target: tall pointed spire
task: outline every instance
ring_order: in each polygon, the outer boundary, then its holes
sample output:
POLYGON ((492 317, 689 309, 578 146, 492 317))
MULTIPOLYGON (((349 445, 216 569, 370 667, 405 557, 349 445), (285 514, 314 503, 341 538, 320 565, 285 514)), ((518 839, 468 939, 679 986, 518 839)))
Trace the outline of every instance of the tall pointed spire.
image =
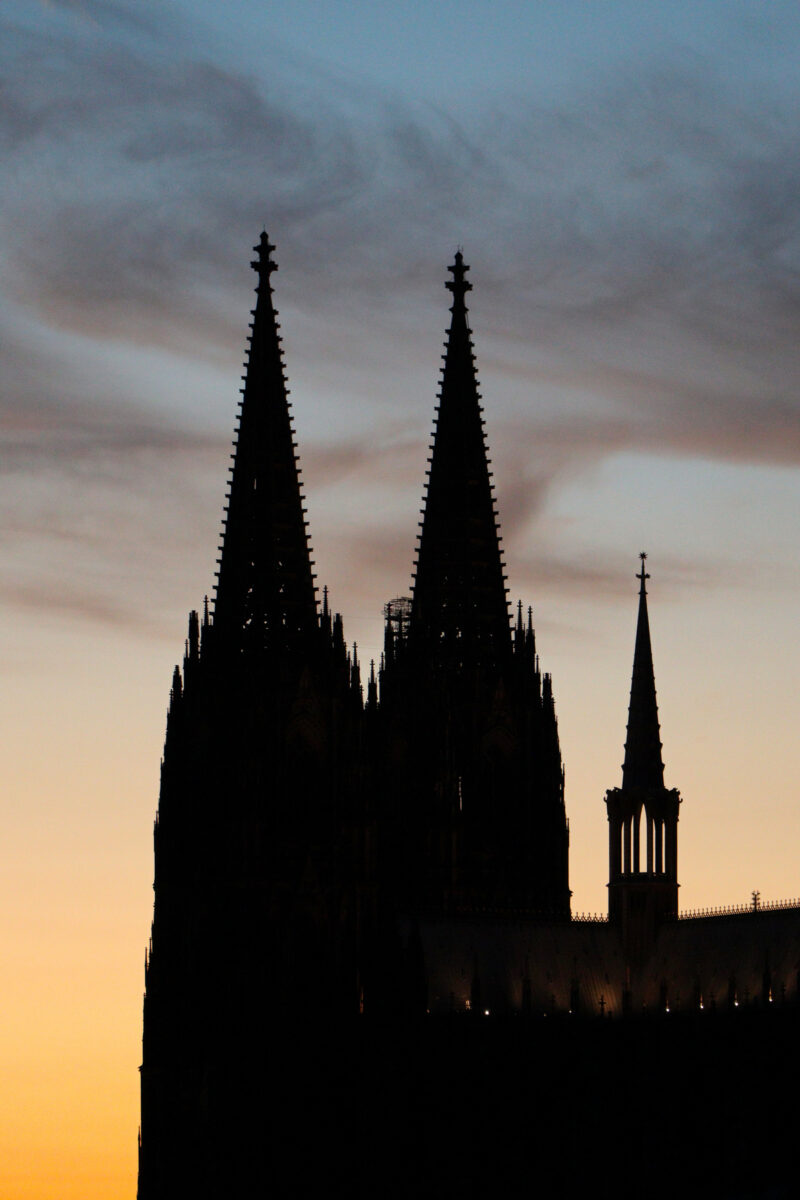
POLYGON ((647 554, 640 553, 641 569, 637 577, 640 582, 639 607, 623 774, 623 788, 663 788, 663 766, 655 684, 647 605, 646 581, 649 577, 645 569, 647 554))
POLYGON ((467 266, 459 249, 449 270, 454 278, 445 285, 453 294, 452 319, 447 342, 416 568, 410 634, 411 641, 437 648, 437 655, 460 661, 467 645, 473 659, 504 657, 511 649, 508 606, 497 521, 465 296, 472 286, 466 279, 467 266))
POLYGON ((647 606, 645 554, 641 553, 639 607, 622 786, 608 790, 605 797, 609 826, 609 919, 622 926, 624 949, 633 962, 651 951, 658 922, 678 911, 678 824, 681 799, 678 790, 664 788, 664 774, 647 606))
POLYGON ((216 593, 214 624, 219 638, 254 647, 287 649, 299 644, 317 625, 316 601, 296 450, 294 441, 278 326, 272 299, 271 274, 278 268, 271 255, 274 249, 264 231, 255 250, 256 258, 251 264, 258 276, 257 295, 234 454, 216 593))

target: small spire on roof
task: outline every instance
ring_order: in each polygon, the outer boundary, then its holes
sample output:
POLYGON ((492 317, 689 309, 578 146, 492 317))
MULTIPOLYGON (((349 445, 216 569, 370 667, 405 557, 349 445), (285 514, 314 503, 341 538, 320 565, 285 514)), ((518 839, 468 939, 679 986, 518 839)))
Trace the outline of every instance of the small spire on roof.
POLYGON ((636 577, 640 582, 639 604, 627 732, 623 770, 623 787, 663 788, 663 764, 647 604, 645 582, 650 577, 645 569, 646 555, 643 551, 640 555, 641 568, 636 577))

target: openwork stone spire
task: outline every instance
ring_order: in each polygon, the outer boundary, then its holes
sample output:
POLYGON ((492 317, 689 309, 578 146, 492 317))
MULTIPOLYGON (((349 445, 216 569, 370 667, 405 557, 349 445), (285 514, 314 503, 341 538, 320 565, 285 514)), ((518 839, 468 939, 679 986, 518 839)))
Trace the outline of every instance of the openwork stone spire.
POLYGON ((271 275, 277 268, 266 232, 262 233, 252 265, 258 274, 257 295, 235 447, 219 568, 214 621, 217 637, 249 649, 293 649, 317 627, 316 601, 296 449, 293 434, 277 319, 272 299, 271 275))
POLYGON ((646 554, 641 553, 639 607, 623 774, 623 788, 644 788, 659 789, 664 787, 664 769, 661 752, 660 734, 647 604, 646 581, 649 577, 645 570, 646 554))
POLYGON ((472 286, 466 279, 467 266, 459 249, 449 270, 454 278, 445 285, 453 293, 452 320, 448 336, 416 567, 409 640, 441 660, 463 662, 467 653, 473 661, 499 660, 511 652, 508 605, 496 513, 465 296, 472 286))

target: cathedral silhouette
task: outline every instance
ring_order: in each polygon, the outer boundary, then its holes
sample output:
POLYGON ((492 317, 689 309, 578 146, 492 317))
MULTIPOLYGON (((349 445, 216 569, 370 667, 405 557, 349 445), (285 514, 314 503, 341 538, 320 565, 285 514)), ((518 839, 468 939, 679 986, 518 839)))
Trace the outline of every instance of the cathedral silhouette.
POLYGON ((764 1184, 762 1146, 782 1180, 773 1124, 751 1114, 748 1143, 725 1089, 755 1087, 770 1062, 776 1078, 796 1060, 800 962, 800 910, 795 903, 681 915, 678 900, 678 790, 666 788, 648 617, 646 556, 642 553, 631 691, 621 786, 608 790, 609 894, 607 919, 571 915, 564 780, 551 678, 540 669, 530 609, 510 609, 466 300, 471 285, 461 251, 449 269, 452 304, 410 596, 386 603, 384 655, 366 677, 324 590, 318 602, 272 284, 274 248, 262 233, 253 264, 258 279, 212 607, 191 613, 183 663, 173 674, 155 829, 155 910, 146 961, 138 1198, 319 1194, 425 1196, 456 1188, 466 1195, 507 1195, 561 1163, 558 1195, 662 1195, 735 1195, 733 1180, 764 1184), (650 1153, 664 1154, 659 1132, 689 1106, 687 1091, 708 1100, 704 1138, 671 1145, 671 1160, 653 1173, 650 1153), (630 1170, 605 1191, 592 1183, 617 1123, 629 1130, 622 1152, 630 1170))

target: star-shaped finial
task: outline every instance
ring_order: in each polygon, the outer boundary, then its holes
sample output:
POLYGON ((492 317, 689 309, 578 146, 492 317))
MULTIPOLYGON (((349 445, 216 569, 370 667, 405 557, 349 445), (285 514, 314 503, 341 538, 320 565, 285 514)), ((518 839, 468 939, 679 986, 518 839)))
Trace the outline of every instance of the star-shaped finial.
POLYGON ((650 574, 645 571, 645 564, 647 557, 646 552, 640 552, 639 556, 641 561, 641 569, 636 578, 640 580, 641 586, 641 591, 645 592, 645 580, 650 578, 650 574))

